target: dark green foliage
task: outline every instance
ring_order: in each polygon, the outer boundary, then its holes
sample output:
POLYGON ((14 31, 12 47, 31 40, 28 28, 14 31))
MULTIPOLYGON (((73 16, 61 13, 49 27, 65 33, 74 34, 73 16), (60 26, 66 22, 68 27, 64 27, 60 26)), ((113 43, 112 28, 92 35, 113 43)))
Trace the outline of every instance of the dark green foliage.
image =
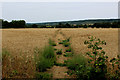
POLYGON ((66 47, 70 46, 70 43, 68 42, 66 42, 62 44, 66 47))
POLYGON ((56 44, 53 40, 49 39, 49 44, 52 46, 56 46, 56 44))
POLYGON ((12 20, 11 22, 5 21, 2 22, 2 28, 25 28, 26 26, 26 22, 23 20, 12 20))
POLYGON ((53 43, 52 46, 56 46, 56 43, 53 43))
POLYGON ((54 64, 56 60, 55 53, 54 55, 54 50, 52 46, 44 46, 46 47, 42 50, 40 50, 36 48, 34 54, 35 52, 35 57, 36 67, 37 71, 41 72, 44 71, 48 68, 52 67, 54 64))
POLYGON ((68 62, 66 62, 69 69, 74 70, 76 70, 78 66, 79 67, 81 65, 86 65, 87 64, 87 60, 84 56, 80 55, 76 55, 72 57, 73 58, 66 61, 68 62))
POLYGON ((54 48, 55 51, 58 49, 54 48))
POLYGON ((56 58, 55 57, 54 52, 54 48, 51 46, 45 46, 43 53, 43 56, 48 59, 56 58))
POLYGON ((110 77, 115 80, 119 80, 120 78, 120 55, 117 55, 117 58, 112 58, 110 61, 110 62, 112 65, 111 71, 112 69, 113 71, 111 75, 110 73, 110 77))
POLYGON ((2 22, 2 28, 89 28, 87 27, 95 28, 93 27, 100 28, 120 28, 120 19, 109 19, 95 20, 84 20, 76 21, 72 21, 66 22, 68 21, 64 22, 58 22, 44 23, 28 23, 26 24, 24 20, 12 20, 11 22, 5 21, 1 19, 0 19, 2 22))
POLYGON ((65 52, 71 52, 73 50, 70 48, 65 50, 67 51, 65 52))
POLYGON ((107 72, 107 65, 108 59, 107 61, 108 56, 105 56, 105 51, 103 51, 101 46, 99 45, 106 45, 106 42, 104 41, 99 40, 101 39, 95 39, 97 38, 92 36, 87 38, 89 38, 89 40, 84 42, 84 44, 88 45, 88 49, 89 48, 93 51, 85 53, 91 58, 88 60, 88 63, 92 64, 93 68, 92 66, 90 71, 91 73, 90 78, 92 79, 96 78, 97 79, 105 79, 105 75, 107 72))
POLYGON ((52 80, 52 74, 44 73, 43 72, 39 72, 35 74, 35 76, 37 79, 44 80, 52 80))
POLYGON ((7 21, 3 21, 2 24, 2 28, 10 28, 10 23, 7 21))
POLYGON ((69 42, 70 41, 70 37, 66 39, 61 41, 60 43, 59 41, 59 44, 63 44, 64 46, 64 44, 69 42))
POLYGON ((107 22, 103 22, 101 23, 94 23, 93 26, 97 28, 101 28, 99 27, 104 28, 112 28, 110 27, 114 28, 118 28, 118 23, 120 25, 118 22, 111 22, 113 23, 107 22))
POLYGON ((109 68, 112 72, 113 73, 109 73, 107 69, 108 69, 107 66, 108 62, 109 64, 108 60, 108 56, 106 56, 104 49, 103 51, 101 45, 106 45, 106 42, 96 38, 97 37, 90 36, 92 37, 88 37, 89 40, 87 40, 83 43, 89 46, 87 47, 92 50, 88 51, 90 52, 86 52, 86 53, 88 57, 88 59, 87 59, 83 56, 79 55, 75 56, 73 54, 73 57, 71 59, 67 60, 64 62, 70 70, 71 71, 66 72, 71 75, 73 74, 77 75, 77 79, 78 78, 81 80, 119 80, 120 78, 120 56, 117 56, 117 58, 113 58, 109 61, 112 63, 112 68, 113 69, 109 68), (115 70, 115 66, 117 67, 115 70))
POLYGON ((61 22, 57 24, 56 27, 57 28, 73 28, 73 26, 68 23, 63 24, 63 22, 62 24, 61 22))
POLYGON ((46 71, 46 69, 52 67, 54 63, 50 62, 52 61, 43 57, 41 57, 40 60, 40 62, 38 62, 36 67, 40 70, 37 70, 41 72, 46 71))
POLYGON ((17 70, 13 70, 9 76, 12 77, 18 75, 19 72, 17 70))
POLYGON ((38 28, 38 25, 34 24, 32 24, 32 28, 38 28))
POLYGON ((62 63, 55 63, 56 66, 66 66, 66 64, 62 63))
POLYGON ((107 71, 108 56, 105 55, 105 51, 103 51, 101 46, 99 45, 106 45, 106 42, 104 41, 99 40, 101 39, 96 39, 96 37, 92 37, 94 36, 90 37, 87 37, 90 39, 84 42, 84 44, 88 45, 88 49, 89 48, 93 51, 85 53, 91 58, 88 60, 88 64, 89 62, 91 66, 90 73, 90 75, 89 75, 92 80, 95 78, 96 78, 96 80, 102 79, 106 80, 105 79, 115 80, 119 80, 120 78, 120 65, 119 67, 120 62, 120 58, 118 55, 117 58, 112 58, 110 61, 111 65, 112 63, 112 68, 110 67, 109 69, 113 72, 111 73, 107 71), (116 70, 115 67, 115 66, 117 66, 116 70))
POLYGON ((56 52, 56 54, 61 55, 62 53, 62 49, 58 49, 56 52))
POLYGON ((63 42, 59 42, 59 44, 63 44, 63 42))
POLYGON ((72 57, 73 55, 73 53, 71 52, 67 52, 63 55, 66 57, 72 57))
POLYGON ((68 38, 67 39, 62 41, 62 44, 66 47, 70 46, 69 40, 70 42, 70 37, 68 38))
POLYGON ((35 59, 34 57, 36 64, 36 68, 37 74, 36 72, 35 77, 40 79, 41 80, 50 80, 51 77, 52 79, 52 75, 48 74, 49 73, 45 73, 43 72, 47 70, 47 68, 51 68, 56 62, 56 57, 54 53, 54 49, 52 45, 51 44, 50 45, 51 41, 49 41, 49 45, 44 47, 43 50, 39 50, 37 47, 34 52, 35 56, 35 59))
POLYGON ((75 74, 78 76, 76 77, 82 80, 84 79, 84 80, 88 77, 87 72, 87 60, 84 56, 80 55, 76 55, 74 56, 70 59, 66 61, 65 62, 68 68, 69 69, 73 71, 69 71, 68 74, 72 74, 70 75, 75 74))

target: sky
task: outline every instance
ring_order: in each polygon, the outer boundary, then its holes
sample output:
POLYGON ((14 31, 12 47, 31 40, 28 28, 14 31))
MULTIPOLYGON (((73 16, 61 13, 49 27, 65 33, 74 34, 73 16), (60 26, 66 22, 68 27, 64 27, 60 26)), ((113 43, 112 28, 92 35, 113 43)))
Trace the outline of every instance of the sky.
POLYGON ((0 0, 0 2, 116 2, 120 1, 120 0, 0 0))
POLYGON ((3 2, 2 5, 2 18, 5 20, 11 21, 12 20, 24 20, 28 23, 41 22, 46 22, 63 21, 76 20, 93 19, 109 19, 118 18, 118 2, 3 2))

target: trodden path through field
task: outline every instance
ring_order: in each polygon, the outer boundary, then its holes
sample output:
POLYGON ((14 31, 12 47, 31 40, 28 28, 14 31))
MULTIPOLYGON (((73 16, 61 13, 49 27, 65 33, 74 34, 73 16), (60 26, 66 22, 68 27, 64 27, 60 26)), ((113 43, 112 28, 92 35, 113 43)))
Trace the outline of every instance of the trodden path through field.
MULTIPOLYGON (((55 39, 53 39, 57 45, 53 48, 56 48, 58 51, 58 49, 62 49, 62 54, 61 55, 57 55, 55 50, 55 53, 57 60, 56 62, 59 63, 64 63, 64 60, 67 60, 69 58, 65 57, 64 56, 65 53, 64 53, 67 48, 68 47, 65 47, 61 44, 59 44, 60 40, 64 40, 65 38, 65 37, 61 31, 61 29, 59 29, 55 32, 55 36, 53 38, 55 39)), ((72 76, 71 76, 66 73, 68 70, 66 66, 58 66, 54 65, 51 69, 47 69, 49 70, 46 72, 51 73, 53 74, 53 78, 58 78, 56 79, 63 78, 72 78, 72 76)))

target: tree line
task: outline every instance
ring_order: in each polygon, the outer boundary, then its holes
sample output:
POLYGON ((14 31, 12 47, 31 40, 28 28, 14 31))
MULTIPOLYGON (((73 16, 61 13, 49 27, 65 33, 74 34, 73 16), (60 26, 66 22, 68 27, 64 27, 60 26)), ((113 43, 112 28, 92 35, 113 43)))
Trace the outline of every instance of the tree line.
POLYGON ((12 20, 11 22, 5 21, 2 20, 2 28, 25 28, 26 26, 26 22, 23 20, 12 20))
POLYGON ((26 20, 13 20, 10 22, 2 20, 2 28, 120 28, 120 22, 119 21, 115 22, 104 22, 100 23, 88 24, 75 24, 65 23, 59 22, 59 23, 55 25, 51 25, 47 24, 48 25, 44 24, 46 25, 31 24, 28 25, 25 21, 26 20))
POLYGON ((51 25, 53 26, 49 25, 40 25, 40 26, 36 24, 32 24, 31 27, 32 28, 120 28, 120 23, 118 22, 111 22, 113 23, 107 22, 103 22, 105 23, 101 23, 87 24, 81 24, 77 25, 66 23, 59 23, 56 25, 51 25))

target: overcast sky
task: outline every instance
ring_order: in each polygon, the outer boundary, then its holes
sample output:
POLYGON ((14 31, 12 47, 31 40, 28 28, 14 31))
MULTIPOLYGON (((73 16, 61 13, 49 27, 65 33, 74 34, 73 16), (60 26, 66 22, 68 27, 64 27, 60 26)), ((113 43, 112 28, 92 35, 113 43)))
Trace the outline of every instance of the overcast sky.
POLYGON ((6 2, 2 4, 2 18, 9 21, 14 20, 24 19, 27 22, 40 22, 55 21, 59 21, 72 20, 89 19, 95 19, 108 18, 110 19, 114 18, 118 18, 118 2, 6 2))

